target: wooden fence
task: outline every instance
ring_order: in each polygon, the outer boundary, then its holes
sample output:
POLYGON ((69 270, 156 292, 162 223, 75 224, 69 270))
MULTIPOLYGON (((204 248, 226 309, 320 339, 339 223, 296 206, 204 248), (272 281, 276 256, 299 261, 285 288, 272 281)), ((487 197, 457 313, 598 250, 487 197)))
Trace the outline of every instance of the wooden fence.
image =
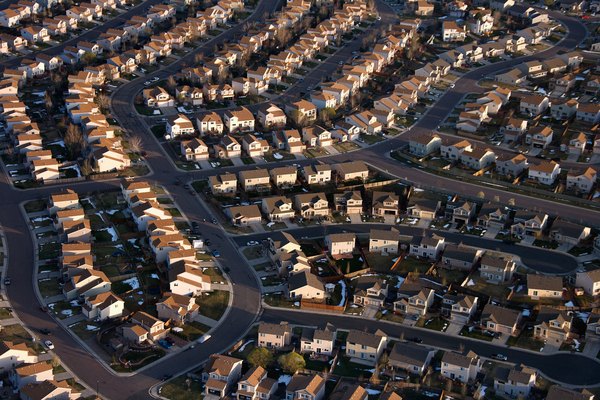
POLYGON ((322 311, 326 311, 338 313, 343 313, 346 307, 342 306, 337 306, 318 303, 302 300, 301 303, 301 308, 306 309, 318 310, 322 311))

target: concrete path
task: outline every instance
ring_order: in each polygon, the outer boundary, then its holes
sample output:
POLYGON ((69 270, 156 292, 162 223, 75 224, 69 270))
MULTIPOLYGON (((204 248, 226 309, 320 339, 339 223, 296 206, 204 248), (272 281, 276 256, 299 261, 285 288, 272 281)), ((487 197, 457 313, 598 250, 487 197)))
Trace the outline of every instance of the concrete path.
POLYGON ((46 305, 60 301, 65 300, 65 296, 62 294, 58 295, 57 295, 44 298, 44 301, 46 305))
POLYGON ((8 319, 4 319, 0 320, 0 326, 8 326, 13 325, 20 324, 20 322, 18 319, 14 318, 6 318, 8 319))
POLYGON ((78 315, 73 315, 69 317, 64 319, 61 321, 64 325, 69 326, 70 326, 79 322, 87 320, 86 319, 86 317, 82 314, 76 314, 78 315))
POLYGON ((212 328, 218 324, 218 321, 207 317, 202 315, 197 315, 194 319, 195 321, 208 326, 212 328))
POLYGON ((450 322, 446 330, 446 333, 450 335, 457 336, 459 336, 459 334, 462 329, 463 325, 462 323, 454 322, 450 322))
POLYGON ((596 358, 598 354, 600 351, 600 339, 592 337, 588 338, 584 348, 581 355, 585 355, 589 357, 596 358))
POLYGON ((62 372, 64 373, 59 373, 55 375, 54 376, 54 380, 59 381, 61 381, 69 379, 73 377, 69 372, 62 372))

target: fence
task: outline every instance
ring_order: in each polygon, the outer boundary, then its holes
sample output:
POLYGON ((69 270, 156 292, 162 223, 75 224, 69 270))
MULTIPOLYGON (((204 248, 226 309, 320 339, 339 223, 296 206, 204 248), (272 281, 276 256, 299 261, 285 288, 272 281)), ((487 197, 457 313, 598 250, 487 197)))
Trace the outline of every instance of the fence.
POLYGON ((337 306, 311 302, 303 300, 301 302, 301 308, 306 309, 319 310, 324 311, 328 311, 338 313, 343 313, 346 307, 342 306, 337 306))

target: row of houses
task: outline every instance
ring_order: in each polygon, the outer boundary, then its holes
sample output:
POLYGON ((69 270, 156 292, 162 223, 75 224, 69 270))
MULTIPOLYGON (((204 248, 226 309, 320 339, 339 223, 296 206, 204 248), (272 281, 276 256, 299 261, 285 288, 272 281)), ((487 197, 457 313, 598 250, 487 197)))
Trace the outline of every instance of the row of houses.
MULTIPOLYGON (((493 167, 498 174, 513 178, 518 177, 526 172, 526 179, 545 185, 551 185, 555 184, 561 172, 560 164, 555 161, 541 160, 530 163, 526 156, 522 154, 506 153, 498 155, 488 147, 473 145, 470 141, 463 139, 450 139, 444 140, 435 134, 430 135, 422 135, 409 139, 409 153, 419 157, 424 157, 439 152, 442 158, 448 161, 460 163, 467 167, 478 171, 493 167)), ((566 188, 575 192, 587 194, 595 187, 597 176, 597 171, 591 167, 583 169, 572 168, 569 172, 566 179, 566 188)), ((545 146, 552 136, 552 128, 545 126, 536 126, 526 131, 526 140, 534 146, 539 143, 540 147, 545 146)), ((583 139, 576 138, 570 141, 570 146, 577 147, 580 141, 586 142, 585 136, 583 139)))

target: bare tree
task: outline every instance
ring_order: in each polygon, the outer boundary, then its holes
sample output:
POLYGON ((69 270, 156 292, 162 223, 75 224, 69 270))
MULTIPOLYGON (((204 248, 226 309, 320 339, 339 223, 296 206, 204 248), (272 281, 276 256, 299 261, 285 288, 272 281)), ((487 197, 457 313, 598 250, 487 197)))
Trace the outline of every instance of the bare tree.
POLYGON ((79 126, 72 123, 67 126, 66 132, 64 136, 64 141, 67 148, 70 154, 71 158, 75 158, 80 155, 85 145, 85 144, 82 132, 79 126))
POLYGON ((48 111, 52 110, 53 106, 53 99, 48 89, 45 93, 45 100, 46 108, 48 111))
POLYGON ((174 75, 170 75, 166 82, 166 89, 172 94, 174 94, 177 84, 173 76, 174 75))
POLYGON ((204 54, 202 53, 196 53, 194 56, 194 64, 198 65, 202 63, 204 59, 204 54))
POLYGON ((95 99, 97 104, 101 109, 103 111, 108 111, 110 107, 110 97, 104 93, 100 93, 95 99))
POLYGON ((88 176, 92 174, 93 172, 93 166, 91 161, 89 157, 85 159, 80 167, 80 170, 83 176, 88 176))
POLYGON ((129 138, 129 148, 132 152, 137 153, 141 153, 143 150, 143 142, 141 136, 136 135, 129 138))

